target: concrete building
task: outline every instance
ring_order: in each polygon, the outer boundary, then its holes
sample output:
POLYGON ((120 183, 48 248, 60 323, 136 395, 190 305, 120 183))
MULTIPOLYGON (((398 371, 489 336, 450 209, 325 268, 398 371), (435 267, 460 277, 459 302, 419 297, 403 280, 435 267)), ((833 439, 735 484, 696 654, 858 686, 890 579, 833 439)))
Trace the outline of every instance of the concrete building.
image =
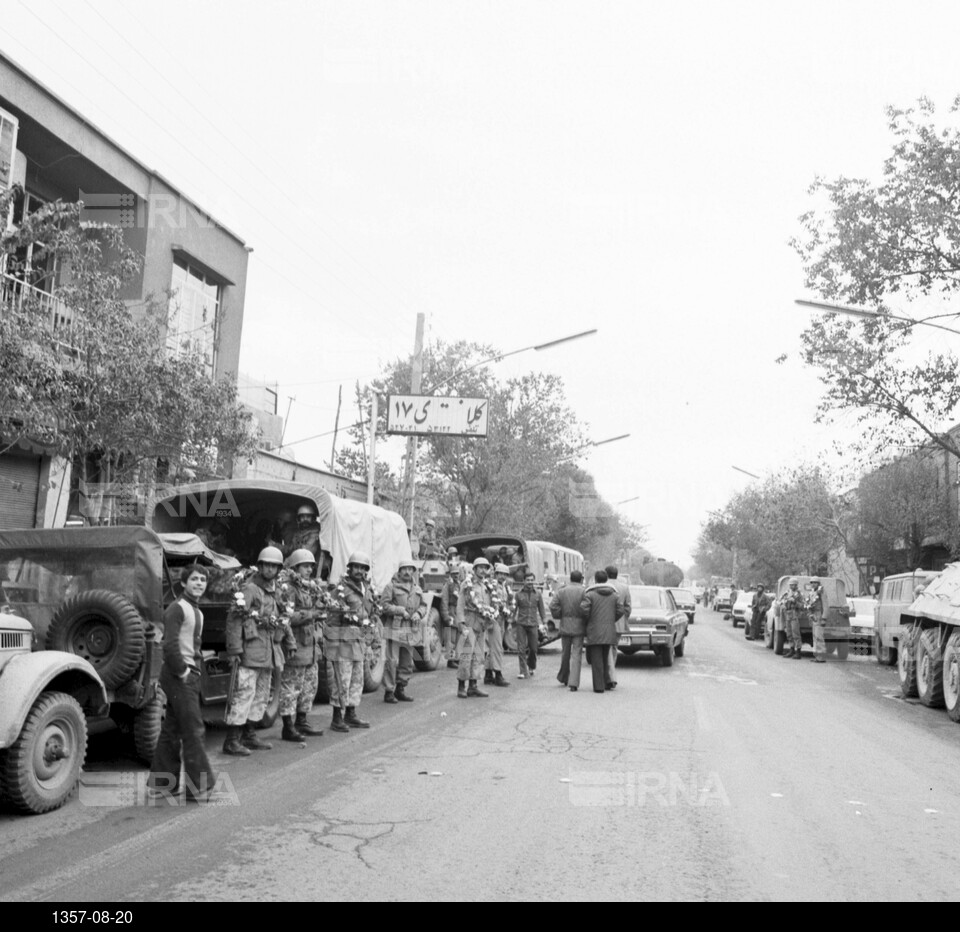
MULTIPOLYGON (((173 354, 187 344, 204 352, 211 377, 237 377, 249 249, 242 240, 169 182, 90 123, 84 116, 0 52, 0 191, 18 183, 26 192, 10 217, 0 219, 0 228, 49 201, 83 202, 85 217, 122 226, 125 242, 144 258, 141 273, 123 295, 133 309, 152 299, 164 301, 170 288, 175 296, 169 303, 166 344, 173 354)), ((20 443, 0 456, 0 528, 62 526, 68 509, 69 465, 50 458, 39 444, 20 443)), ((29 288, 40 293, 54 320, 59 312, 56 296, 57 269, 36 269, 28 282, 3 275, 0 285, 5 290, 29 288)), ((276 432, 276 424, 270 421, 267 432, 276 432)))

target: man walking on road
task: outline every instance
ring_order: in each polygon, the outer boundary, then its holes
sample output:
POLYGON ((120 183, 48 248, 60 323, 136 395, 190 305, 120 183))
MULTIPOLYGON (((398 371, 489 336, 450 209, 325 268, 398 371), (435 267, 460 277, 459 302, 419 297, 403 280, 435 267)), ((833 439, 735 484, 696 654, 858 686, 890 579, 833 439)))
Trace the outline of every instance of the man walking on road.
POLYGON ((539 627, 546 622, 546 612, 542 595, 536 587, 536 575, 532 572, 527 572, 524 576, 524 586, 515 596, 514 620, 520 671, 519 678, 533 677, 537 664, 537 651, 539 644, 539 627))
MULTIPOLYGON (((628 620, 632 611, 632 602, 628 585, 618 580, 618 566, 610 564, 605 569, 609 583, 617 590, 620 609, 616 625, 617 635, 628 633, 628 620)), ((609 666, 612 685, 616 687, 616 668, 617 644, 615 641, 610 650, 609 666)))
POLYGON ((575 569, 570 575, 570 583, 564 586, 553 595, 549 606, 552 617, 559 622, 562 647, 561 663, 557 678, 560 683, 574 692, 579 689, 584 636, 586 632, 586 623, 580 610, 585 590, 582 584, 583 574, 575 569))
POLYGON ((616 630, 616 623, 623 610, 617 591, 608 581, 606 571, 597 570, 594 577, 595 583, 586 590, 581 601, 581 614, 586 622, 586 634, 587 656, 592 668, 593 686, 594 692, 602 693, 606 689, 614 688, 609 668, 610 649, 611 645, 616 645, 619 636, 616 630))

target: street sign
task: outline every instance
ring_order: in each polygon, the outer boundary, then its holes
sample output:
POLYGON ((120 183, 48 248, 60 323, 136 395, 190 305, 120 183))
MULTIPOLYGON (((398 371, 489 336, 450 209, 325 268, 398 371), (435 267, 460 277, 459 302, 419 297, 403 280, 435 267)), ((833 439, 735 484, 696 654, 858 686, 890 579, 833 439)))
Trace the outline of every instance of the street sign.
POLYGON ((451 396, 409 395, 389 395, 387 413, 387 434, 420 435, 440 434, 451 436, 487 437, 488 399, 451 396))

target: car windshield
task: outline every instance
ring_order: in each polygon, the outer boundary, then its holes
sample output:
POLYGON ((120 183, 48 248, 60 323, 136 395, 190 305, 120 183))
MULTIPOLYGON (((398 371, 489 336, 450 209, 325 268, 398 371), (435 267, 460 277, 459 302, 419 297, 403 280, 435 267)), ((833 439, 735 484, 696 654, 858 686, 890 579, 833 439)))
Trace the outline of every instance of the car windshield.
POLYGON ((631 586, 630 590, 632 609, 658 609, 663 607, 660 590, 651 588, 637 587, 631 586))
POLYGON ((694 601, 693 593, 689 590, 685 589, 676 589, 672 588, 669 590, 674 596, 675 600, 679 602, 683 601, 687 602, 694 601))

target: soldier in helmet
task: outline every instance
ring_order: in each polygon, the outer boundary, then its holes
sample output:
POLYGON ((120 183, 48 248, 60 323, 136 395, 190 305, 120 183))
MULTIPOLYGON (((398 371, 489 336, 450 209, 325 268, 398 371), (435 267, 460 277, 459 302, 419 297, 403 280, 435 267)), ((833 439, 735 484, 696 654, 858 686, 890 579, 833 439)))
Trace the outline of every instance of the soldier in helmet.
POLYGON ((427 604, 422 590, 416 581, 417 565, 408 560, 400 563, 398 573, 383 591, 381 599, 385 646, 384 689, 384 701, 389 704, 414 701, 405 691, 414 668, 413 658, 410 645, 412 637, 425 619, 427 612, 427 604))
POLYGON ((223 753, 244 757, 252 750, 272 749, 272 745, 258 739, 254 725, 264 717, 270 698, 273 675, 279 676, 284 664, 282 644, 286 641, 289 649, 296 650, 287 618, 286 606, 277 594, 277 577, 283 565, 283 555, 277 547, 266 547, 259 553, 256 573, 244 582, 226 618, 226 645, 231 664, 237 666, 235 685, 226 716, 227 736, 223 746, 223 753))
POLYGON ((503 641, 504 630, 512 617, 514 597, 509 567, 499 562, 494 568, 495 578, 499 599, 497 616, 487 635, 487 648, 485 666, 484 684, 505 687, 509 686, 502 673, 504 652, 503 641))
POLYGON ((328 594, 337 607, 330 609, 324 631, 324 655, 327 661, 328 688, 333 712, 331 731, 349 732, 350 728, 370 728, 369 723, 360 719, 356 712, 361 700, 364 676, 365 629, 374 622, 375 608, 372 587, 367 578, 371 565, 369 557, 365 553, 355 552, 349 556, 346 572, 328 594))
POLYGON ((795 577, 791 577, 788 582, 788 589, 780 598, 779 603, 783 614, 787 639, 790 644, 790 649, 784 652, 783 658, 802 659, 801 618, 805 610, 805 601, 802 593, 799 588, 799 580, 795 577))
POLYGON ((458 677, 458 698, 477 697, 485 698, 489 695, 477 688, 477 680, 484 664, 484 657, 486 633, 495 623, 497 612, 495 601, 496 588, 489 576, 491 568, 489 561, 481 556, 474 561, 472 576, 462 583, 458 596, 457 609, 457 619, 460 637, 456 648, 459 656, 458 677))
POLYGON ((805 600, 811 623, 812 633, 812 643, 815 662, 822 663, 826 661, 826 647, 823 620, 824 607, 823 588, 819 578, 815 577, 810 580, 809 587, 809 594, 805 600))
MULTIPOLYGON (((459 552, 455 546, 451 545, 446 550, 448 580, 444 588, 448 610, 447 615, 448 619, 456 610, 456 604, 460 587, 466 578, 465 568, 459 552)), ((457 650, 458 632, 456 626, 445 629, 447 633, 446 655, 448 668, 459 669, 459 664, 457 650)))
POLYGON ((324 598, 319 584, 312 579, 316 565, 316 558, 308 549, 301 549, 293 552, 287 560, 284 583, 292 597, 293 611, 289 618, 297 650, 288 653, 281 678, 279 711, 283 721, 282 740, 300 742, 306 737, 320 737, 324 730, 312 728, 307 719, 318 689, 318 668, 320 652, 319 631, 323 615, 324 598))

